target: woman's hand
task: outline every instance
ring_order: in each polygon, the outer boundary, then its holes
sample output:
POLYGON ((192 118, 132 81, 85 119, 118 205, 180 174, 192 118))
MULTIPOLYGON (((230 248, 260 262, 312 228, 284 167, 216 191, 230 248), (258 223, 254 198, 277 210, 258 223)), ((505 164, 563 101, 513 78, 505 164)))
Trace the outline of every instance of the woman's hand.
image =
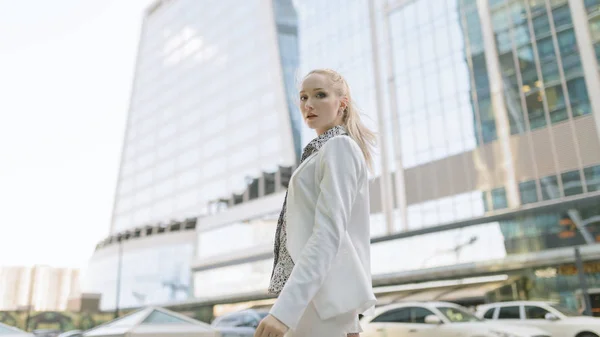
POLYGON ((269 314, 261 321, 256 330, 254 337, 283 337, 288 330, 288 327, 276 318, 269 314))

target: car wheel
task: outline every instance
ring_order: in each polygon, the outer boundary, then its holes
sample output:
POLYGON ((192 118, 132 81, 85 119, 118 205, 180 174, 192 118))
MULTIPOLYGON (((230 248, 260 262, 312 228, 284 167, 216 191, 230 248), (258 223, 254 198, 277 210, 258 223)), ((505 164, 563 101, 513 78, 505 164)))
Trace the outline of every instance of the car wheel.
POLYGON ((599 336, 593 333, 588 332, 584 332, 579 334, 575 337, 599 337, 599 336))

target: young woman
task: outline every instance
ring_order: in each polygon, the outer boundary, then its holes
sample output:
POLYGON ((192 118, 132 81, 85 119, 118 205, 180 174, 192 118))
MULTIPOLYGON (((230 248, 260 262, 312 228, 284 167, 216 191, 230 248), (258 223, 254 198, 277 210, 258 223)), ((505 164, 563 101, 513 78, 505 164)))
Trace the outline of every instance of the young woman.
POLYGON ((269 291, 279 295, 269 314, 260 324, 254 337, 338 337, 355 336, 362 331, 358 320, 359 314, 370 313, 376 300, 372 290, 370 267, 370 237, 368 171, 372 158, 371 152, 375 139, 375 135, 361 123, 359 113, 352 100, 348 84, 340 74, 331 70, 324 69, 311 71, 303 80, 300 92, 300 109, 306 124, 317 132, 317 137, 306 146, 300 164, 291 177, 286 197, 278 223, 275 241, 275 260, 269 291))

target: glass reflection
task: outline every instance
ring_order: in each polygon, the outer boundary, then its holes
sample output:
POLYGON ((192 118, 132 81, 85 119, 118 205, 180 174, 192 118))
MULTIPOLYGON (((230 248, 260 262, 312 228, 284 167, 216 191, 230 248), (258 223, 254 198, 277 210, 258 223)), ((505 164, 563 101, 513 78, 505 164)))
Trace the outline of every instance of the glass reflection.
MULTIPOLYGON (((155 245, 147 248, 132 250, 125 244, 123 251, 120 287, 120 295, 119 308, 136 307, 185 300, 191 298, 191 276, 190 269, 193 256, 193 243, 181 243, 174 245, 155 245)), ((110 246, 106 248, 114 251, 109 255, 97 252, 90 262, 86 271, 83 287, 84 292, 101 294, 100 310, 111 310, 115 308, 116 300, 118 257, 115 246, 110 246)))
POLYGON ((213 258, 225 254, 230 254, 234 255, 243 251, 251 252, 254 249, 272 246, 277 222, 279 215, 279 211, 259 218, 224 225, 217 228, 206 231, 200 232, 198 236, 198 248, 197 255, 199 259, 203 260, 213 258), (227 241, 226 245, 222 244, 227 241))
POLYGON ((200 215, 215 198, 228 198, 236 187, 245 188, 246 176, 258 177, 260 173, 276 165, 288 167, 293 165, 300 150, 297 113, 292 100, 297 95, 290 84, 298 62, 298 50, 293 48, 297 34, 295 12, 290 0, 277 0, 274 15, 278 40, 269 39, 270 34, 258 34, 256 39, 248 40, 247 33, 273 30, 273 25, 257 19, 256 13, 267 8, 255 2, 234 6, 228 1, 213 4, 209 12, 201 2, 185 1, 165 2, 147 17, 144 25, 125 149, 126 154, 120 179, 125 181, 134 176, 135 187, 125 186, 121 189, 124 193, 136 195, 135 207, 115 206, 115 228, 120 230, 168 220, 174 213, 200 215), (279 72, 272 69, 274 64, 281 64, 286 86, 286 92, 263 89, 281 87, 279 72), (266 133, 282 141, 269 141, 278 145, 262 149, 266 133), (292 117, 292 132, 280 125, 287 112, 292 117), (165 206, 165 198, 172 198, 175 208, 165 206), (242 131, 233 133, 225 132, 227 127, 242 131), (280 51, 271 49, 274 44, 280 44, 280 51), (152 193, 139 193, 149 187, 152 193), (281 107, 281 99, 289 103, 281 107))

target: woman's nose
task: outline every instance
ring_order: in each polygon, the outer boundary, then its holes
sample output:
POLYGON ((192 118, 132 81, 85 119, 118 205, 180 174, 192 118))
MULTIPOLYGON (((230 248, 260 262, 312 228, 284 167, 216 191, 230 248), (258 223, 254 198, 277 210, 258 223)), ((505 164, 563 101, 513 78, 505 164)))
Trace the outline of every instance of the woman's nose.
POLYGON ((312 110, 313 108, 312 104, 310 100, 311 99, 307 99, 305 103, 305 109, 308 110, 312 110))

